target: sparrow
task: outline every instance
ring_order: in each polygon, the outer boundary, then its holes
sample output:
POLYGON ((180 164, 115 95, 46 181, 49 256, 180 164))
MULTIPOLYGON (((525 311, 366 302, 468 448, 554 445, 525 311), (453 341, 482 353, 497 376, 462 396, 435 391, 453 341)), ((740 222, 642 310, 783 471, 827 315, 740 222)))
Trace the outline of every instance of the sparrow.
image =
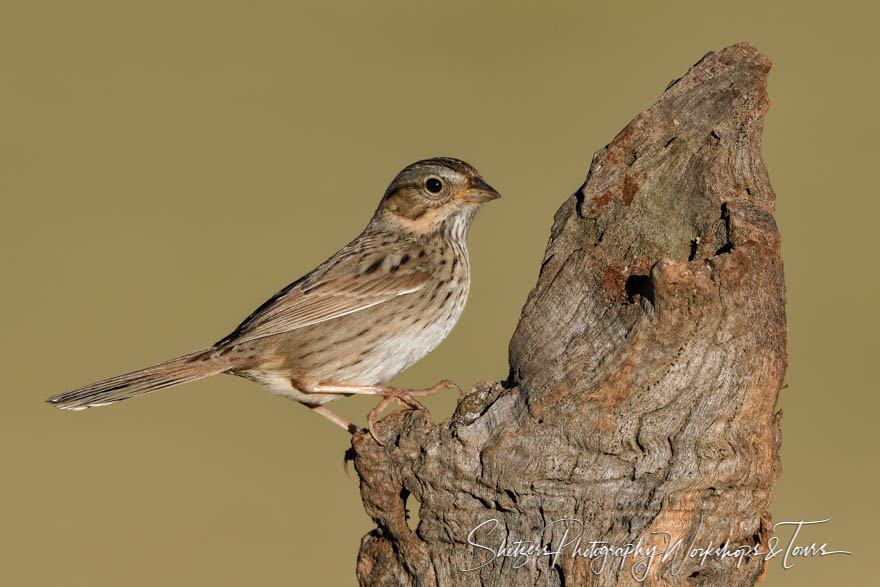
POLYGON ((147 368, 93 383, 49 398, 47 402, 65 410, 79 410, 107 404, 225 372, 258 382, 269 391, 297 401, 353 434, 360 429, 324 406, 330 401, 355 394, 377 395, 383 399, 368 414, 368 429, 380 445, 374 422, 384 408, 395 402, 406 408, 426 410, 417 399, 445 388, 459 388, 447 379, 425 390, 390 387, 386 383, 437 347, 458 321, 466 302, 471 280, 466 238, 475 214, 482 204, 501 197, 470 164, 455 158, 439 157, 415 162, 403 169, 389 185, 374 214, 361 234, 323 263, 267 300, 228 335, 210 346, 147 368))

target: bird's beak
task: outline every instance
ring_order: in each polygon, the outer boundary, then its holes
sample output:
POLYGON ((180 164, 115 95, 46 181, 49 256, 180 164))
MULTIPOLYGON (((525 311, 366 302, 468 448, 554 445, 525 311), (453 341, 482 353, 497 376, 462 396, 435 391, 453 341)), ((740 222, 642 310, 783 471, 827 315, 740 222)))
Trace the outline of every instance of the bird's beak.
POLYGON ((502 197, 499 193, 481 178, 478 177, 471 180, 468 188, 455 195, 455 197, 466 202, 479 204, 491 201, 502 197))

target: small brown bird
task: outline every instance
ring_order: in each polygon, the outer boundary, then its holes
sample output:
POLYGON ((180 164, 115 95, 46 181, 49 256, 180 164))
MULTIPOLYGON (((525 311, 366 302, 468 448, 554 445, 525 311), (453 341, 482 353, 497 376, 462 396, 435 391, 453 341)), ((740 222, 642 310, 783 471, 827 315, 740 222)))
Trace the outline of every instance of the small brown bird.
POLYGON ((322 405, 344 395, 372 394, 384 397, 368 416, 369 430, 378 441, 373 423, 381 411, 394 400, 406 407, 425 410, 416 398, 454 385, 446 379, 429 389, 411 390, 383 385, 431 351, 446 337, 459 318, 468 296, 470 279, 466 236, 478 206, 501 196, 469 164, 454 158, 433 158, 408 165, 392 181, 367 227, 358 237, 311 272, 278 292, 241 323, 232 333, 211 346, 145 369, 104 380, 50 398, 46 401, 63 409, 78 410, 107 404, 220 373, 228 373, 254 380, 275 393, 298 401, 352 433, 358 429, 322 405))

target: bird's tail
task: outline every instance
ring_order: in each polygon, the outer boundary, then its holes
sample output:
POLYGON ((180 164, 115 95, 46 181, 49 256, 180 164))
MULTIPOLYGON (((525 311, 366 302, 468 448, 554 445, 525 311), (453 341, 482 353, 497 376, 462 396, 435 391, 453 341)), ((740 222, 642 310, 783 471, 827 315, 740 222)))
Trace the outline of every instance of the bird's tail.
POLYGON ((150 367, 104 380, 67 392, 50 397, 47 402, 62 409, 75 410, 82 410, 90 407, 101 406, 183 383, 200 379, 227 371, 231 366, 225 358, 218 356, 217 350, 212 346, 150 367))

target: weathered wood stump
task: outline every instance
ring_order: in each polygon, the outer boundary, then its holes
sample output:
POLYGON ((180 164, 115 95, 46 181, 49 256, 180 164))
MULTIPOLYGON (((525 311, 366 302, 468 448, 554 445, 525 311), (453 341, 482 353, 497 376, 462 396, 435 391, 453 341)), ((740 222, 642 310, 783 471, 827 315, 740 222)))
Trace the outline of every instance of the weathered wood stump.
POLYGON ((766 565, 760 557, 698 560, 679 554, 647 566, 636 557, 600 559, 582 556, 590 541, 665 547, 683 537, 683 545, 766 545, 770 532, 768 505, 781 468, 779 416, 773 412, 786 367, 785 295, 779 236, 773 216, 775 198, 760 152, 769 59, 744 43, 705 56, 593 157, 585 183, 557 211, 537 284, 528 297, 509 349, 509 380, 479 384, 461 401, 452 419, 435 425, 414 411, 392 413, 381 422, 380 431, 391 439, 384 448, 363 433, 352 439, 363 502, 378 527, 363 538, 356 571, 362 585, 627 585, 645 574, 645 584, 750 585, 760 578, 766 565), (500 541, 536 540, 555 548, 581 533, 579 548, 571 541, 557 557, 539 555, 493 558, 500 541), (418 500, 420 523, 414 532, 406 522, 407 500, 412 510, 418 500))

